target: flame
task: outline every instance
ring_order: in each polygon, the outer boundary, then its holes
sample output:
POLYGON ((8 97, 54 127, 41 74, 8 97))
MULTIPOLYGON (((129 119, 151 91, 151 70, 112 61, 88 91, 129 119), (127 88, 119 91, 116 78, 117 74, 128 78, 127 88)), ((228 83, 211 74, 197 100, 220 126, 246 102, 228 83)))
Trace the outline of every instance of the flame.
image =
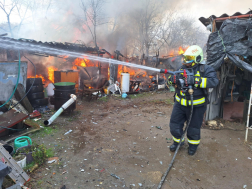
POLYGON ((73 63, 74 65, 83 67, 87 67, 86 63, 85 63, 84 59, 78 58, 76 58, 73 63))
POLYGON ((59 70, 53 66, 51 66, 47 68, 48 74, 48 78, 53 84, 54 82, 54 71, 55 71, 59 70))
POLYGON ((181 46, 180 45, 178 53, 180 56, 180 54, 184 54, 184 52, 185 52, 181 46))
MULTIPOLYGON (((46 81, 44 77, 40 74, 38 75, 36 75, 35 78, 42 78, 42 82, 45 82, 46 81)), ((34 78, 34 76, 27 76, 27 78, 34 78)))
POLYGON ((131 77, 135 76, 134 77, 140 78, 140 76, 142 77, 146 77, 147 75, 146 71, 144 71, 140 69, 132 69, 132 68, 120 65, 118 65, 118 78, 122 77, 121 76, 121 73, 129 73, 131 77))
POLYGON ((173 57, 174 55, 174 51, 171 51, 169 54, 170 57, 173 57))
POLYGON ((188 47, 184 48, 180 46, 177 52, 175 52, 177 51, 173 49, 171 52, 170 50, 169 57, 171 57, 179 55, 184 54, 184 53, 188 47))
POLYGON ((91 67, 89 66, 98 67, 98 64, 92 62, 86 58, 85 57, 83 58, 76 58, 72 64, 73 64, 72 70, 73 69, 77 69, 77 66, 86 67, 91 67))

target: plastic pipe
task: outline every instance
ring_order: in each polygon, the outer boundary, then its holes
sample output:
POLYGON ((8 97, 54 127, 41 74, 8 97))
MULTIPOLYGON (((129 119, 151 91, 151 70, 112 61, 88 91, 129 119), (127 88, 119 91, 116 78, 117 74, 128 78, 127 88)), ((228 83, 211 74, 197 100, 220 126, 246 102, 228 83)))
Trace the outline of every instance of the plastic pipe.
POLYGON ((74 102, 75 102, 77 98, 76 95, 72 94, 69 96, 71 97, 67 102, 62 105, 60 109, 58 109, 56 113, 49 119, 45 121, 44 122, 45 125, 50 125, 60 114, 74 102))

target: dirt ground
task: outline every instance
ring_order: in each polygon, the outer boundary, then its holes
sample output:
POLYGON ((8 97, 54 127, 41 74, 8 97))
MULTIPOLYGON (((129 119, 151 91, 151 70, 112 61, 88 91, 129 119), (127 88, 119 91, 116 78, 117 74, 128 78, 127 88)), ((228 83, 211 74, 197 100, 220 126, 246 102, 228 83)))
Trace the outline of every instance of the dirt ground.
MULTIPOLYGON (((29 136, 37 143, 43 143, 48 147, 55 149, 55 155, 60 161, 55 164, 46 164, 29 174, 32 180, 26 185, 33 189, 56 189, 76 189, 80 188, 91 189, 101 188, 105 189, 110 188, 140 188, 148 189, 157 188, 163 173, 166 171, 173 156, 169 149, 172 142, 172 137, 169 131, 169 121, 173 105, 173 93, 163 91, 159 92, 148 92, 130 96, 125 99, 113 96, 90 101, 78 99, 77 108, 71 116, 67 115, 60 116, 51 126, 29 136), (71 133, 63 135, 71 129, 71 133)), ((244 124, 227 122, 222 121, 225 126, 219 130, 212 130, 205 126, 201 131, 202 139, 197 152, 194 156, 188 156, 187 151, 188 145, 181 146, 172 169, 166 179, 162 188, 209 189, 252 188, 252 149, 249 144, 244 144, 245 130, 244 124)), ((42 120, 48 119, 52 114, 45 114, 42 120)), ((252 134, 249 139, 252 143, 252 134)))

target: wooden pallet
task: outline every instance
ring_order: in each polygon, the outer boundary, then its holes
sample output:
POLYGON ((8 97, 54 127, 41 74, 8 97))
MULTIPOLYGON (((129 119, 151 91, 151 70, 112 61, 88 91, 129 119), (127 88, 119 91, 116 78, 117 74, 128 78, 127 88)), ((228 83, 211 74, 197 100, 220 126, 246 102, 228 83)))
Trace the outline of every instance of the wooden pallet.
MULTIPOLYGON (((0 143, 0 160, 6 164, 8 166, 12 168, 12 170, 10 174, 9 175, 14 182, 16 183, 16 186, 23 186, 26 182, 30 180, 30 178, 26 173, 16 162, 11 156, 4 148, 2 143, 0 143)), ((13 188, 15 185, 11 187, 9 188, 13 188)))

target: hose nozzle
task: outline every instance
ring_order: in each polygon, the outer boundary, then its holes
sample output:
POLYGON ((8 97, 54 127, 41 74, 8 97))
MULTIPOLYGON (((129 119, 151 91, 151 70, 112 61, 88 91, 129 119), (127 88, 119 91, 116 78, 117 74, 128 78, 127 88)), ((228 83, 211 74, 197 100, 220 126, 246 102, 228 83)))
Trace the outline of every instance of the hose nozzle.
POLYGON ((164 74, 168 73, 168 70, 167 69, 160 69, 160 73, 166 73, 164 74))

